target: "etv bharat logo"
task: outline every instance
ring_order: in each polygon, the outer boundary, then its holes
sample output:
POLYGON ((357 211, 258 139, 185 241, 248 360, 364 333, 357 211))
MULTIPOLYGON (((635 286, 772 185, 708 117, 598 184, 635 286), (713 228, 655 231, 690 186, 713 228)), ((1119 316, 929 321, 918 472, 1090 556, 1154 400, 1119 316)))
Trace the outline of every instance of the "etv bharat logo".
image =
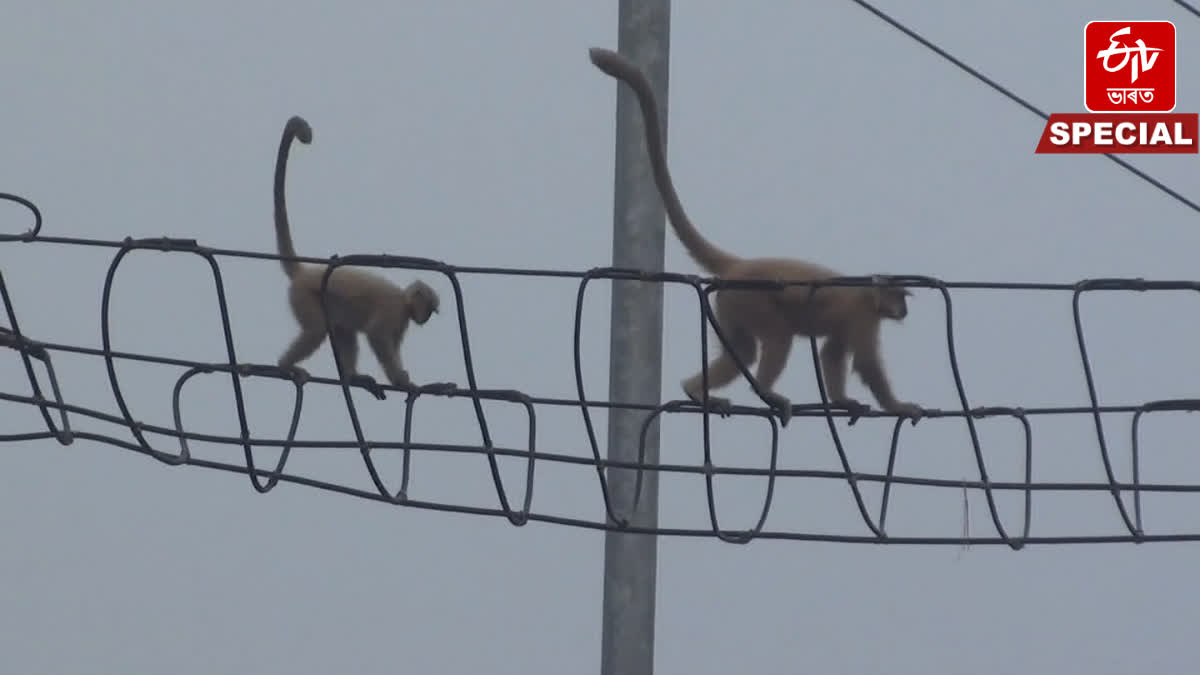
POLYGON ((1137 22, 1138 30, 1135 34, 1133 22, 1092 21, 1085 28, 1085 64, 1084 73, 1085 107, 1089 112, 1171 112, 1176 104, 1176 38, 1174 25, 1168 21, 1137 22))
POLYGON ((1035 152, 1040 153, 1198 153, 1199 113, 1172 113, 1176 105, 1176 30, 1171 21, 1091 21, 1084 28, 1084 106, 1089 113, 1055 113, 1050 115, 1035 152))

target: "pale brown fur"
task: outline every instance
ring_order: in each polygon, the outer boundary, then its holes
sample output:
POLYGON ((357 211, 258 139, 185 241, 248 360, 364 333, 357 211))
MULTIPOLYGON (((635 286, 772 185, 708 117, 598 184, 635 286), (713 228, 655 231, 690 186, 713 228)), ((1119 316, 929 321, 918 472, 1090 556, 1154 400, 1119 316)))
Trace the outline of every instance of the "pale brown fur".
MULTIPOLYGON (((358 348, 358 332, 364 333, 371 348, 392 385, 411 388, 412 383, 400 357, 400 348, 410 320, 423 325, 439 308, 439 296, 424 282, 417 280, 402 288, 374 274, 350 267, 336 267, 327 283, 325 304, 328 308, 331 340, 335 355, 340 357, 343 372, 351 379, 372 387, 376 384, 372 377, 357 372, 358 348)), ((288 294, 290 307, 300 326, 300 332, 279 359, 278 365, 307 378, 307 373, 296 364, 312 355, 322 344, 328 332, 320 295, 326 265, 307 265, 295 260, 282 259, 282 268, 290 280, 288 294)), ((286 169, 292 138, 308 145, 312 138, 311 126, 302 118, 295 115, 286 122, 278 151, 274 182, 275 224, 278 252, 284 259, 297 256, 290 233, 284 191, 286 169)))
MULTIPOLYGON (((900 321, 906 317, 908 290, 899 287, 855 286, 791 286, 781 291, 749 289, 720 289, 715 294, 715 314, 722 332, 746 368, 759 360, 755 377, 767 403, 778 411, 785 426, 791 415, 791 402, 773 389, 787 362, 795 335, 826 338, 820 350, 821 368, 830 402, 840 407, 859 408, 863 405, 846 395, 847 358, 884 410, 916 419, 923 413, 919 405, 897 400, 889 383, 880 352, 880 322, 885 318, 900 321)), ((648 78, 640 69, 618 53, 602 48, 589 49, 590 59, 601 71, 628 84, 637 96, 641 109, 647 145, 655 182, 674 230, 695 262, 715 276, 725 280, 817 281, 842 276, 830 268, 806 261, 781 258, 745 259, 719 248, 704 238, 687 216, 674 187, 666 159, 656 97, 648 78)), ((725 387, 740 373, 729 351, 723 345, 721 354, 707 366, 709 388, 725 387)), ((695 402, 703 402, 703 371, 681 382, 684 392, 695 402)), ((708 396, 710 406, 724 413, 730 408, 729 399, 708 396)))

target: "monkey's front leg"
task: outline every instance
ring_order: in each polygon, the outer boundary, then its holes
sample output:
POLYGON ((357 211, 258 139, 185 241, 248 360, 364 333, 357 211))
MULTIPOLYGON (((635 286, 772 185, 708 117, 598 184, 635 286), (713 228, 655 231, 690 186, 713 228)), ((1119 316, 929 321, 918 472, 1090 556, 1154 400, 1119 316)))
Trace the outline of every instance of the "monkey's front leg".
POLYGON ((292 365, 290 366, 284 366, 283 369, 291 374, 293 381, 302 386, 308 382, 311 378, 310 372, 298 365, 292 365))
POLYGON ((893 393, 880 357, 876 351, 864 352, 855 354, 854 367, 872 392, 878 402, 883 409, 898 416, 911 419, 914 425, 924 414, 924 409, 919 405, 909 402, 898 400, 893 393))
POLYGON ((391 384, 401 389, 411 389, 413 385, 410 376, 402 364, 399 352, 400 346, 398 342, 392 343, 385 332, 380 330, 367 333, 368 343, 391 384))
POLYGON ((372 394, 377 400, 385 400, 385 393, 375 379, 370 376, 357 372, 358 354, 358 347, 357 334, 352 330, 336 325, 331 335, 335 359, 341 363, 341 372, 345 374, 346 383, 352 386, 362 387, 372 394))
POLYGON ((781 426, 786 427, 792 416, 792 404, 788 398, 772 390, 768 390, 763 393, 762 397, 767 404, 777 412, 780 418, 781 426))
POLYGON ((827 338, 820 351, 821 370, 825 380, 826 393, 830 406, 846 410, 850 413, 852 422, 871 408, 867 405, 862 403, 846 394, 847 366, 847 343, 844 337, 838 333, 827 338))
POLYGON ((370 392, 377 400, 386 400, 386 395, 380 384, 371 376, 363 373, 353 373, 347 378, 347 383, 353 386, 358 386, 363 388, 370 392))
POLYGON ((886 410, 903 418, 908 418, 912 420, 914 424, 925 415, 925 411, 923 407, 914 403, 902 401, 893 401, 886 409, 886 410))
POLYGON ((851 412, 862 412, 868 410, 870 406, 861 402, 853 397, 845 396, 834 398, 830 397, 830 403, 831 407, 839 408, 847 410, 851 412))
POLYGON ((400 365, 398 355, 394 359, 380 360, 390 383, 394 386, 404 389, 410 389, 414 386, 408 372, 400 365))

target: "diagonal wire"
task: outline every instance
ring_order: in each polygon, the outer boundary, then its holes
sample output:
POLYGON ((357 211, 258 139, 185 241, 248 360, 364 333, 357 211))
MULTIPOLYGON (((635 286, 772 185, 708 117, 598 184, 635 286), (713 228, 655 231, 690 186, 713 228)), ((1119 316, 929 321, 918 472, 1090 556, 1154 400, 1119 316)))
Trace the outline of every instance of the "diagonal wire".
MULTIPOLYGON (((881 10, 864 0, 850 0, 906 35, 945 59, 972 76, 1044 120, 1049 120, 1049 115, 1028 101, 954 56, 881 10)), ((1200 213, 1200 205, 1119 157, 1109 153, 1103 153, 1105 157, 1194 211, 1200 213)), ((1174 0, 1199 16, 1200 12, 1178 0, 1174 0)))
POLYGON ((1173 0, 1179 5, 1187 11, 1196 16, 1200 19, 1200 9, 1198 9, 1194 6, 1188 3, 1183 0, 1173 0))

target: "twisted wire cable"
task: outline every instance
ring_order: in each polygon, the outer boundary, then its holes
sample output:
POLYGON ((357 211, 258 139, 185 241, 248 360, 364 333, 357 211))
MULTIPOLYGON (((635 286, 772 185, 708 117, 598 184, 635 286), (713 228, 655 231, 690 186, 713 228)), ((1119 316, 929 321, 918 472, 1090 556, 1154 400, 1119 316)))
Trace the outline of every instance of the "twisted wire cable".
MULTIPOLYGON (((590 399, 584 383, 580 343, 583 301, 589 284, 597 280, 628 280, 689 286, 699 299, 701 348, 708 353, 707 327, 725 341, 708 299, 713 291, 726 286, 780 288, 779 282, 728 282, 690 275, 607 268, 580 271, 457 266, 429 259, 380 256, 298 258, 303 261, 423 270, 444 274, 452 285, 468 387, 439 383, 406 391, 384 386, 385 390, 405 393, 404 429, 398 441, 366 441, 345 379, 313 377, 304 385, 275 365, 243 363, 236 356, 220 259, 230 257, 278 261, 275 254, 210 248, 189 239, 166 238, 107 240, 42 236, 40 212, 30 200, 0 192, 0 199, 23 205, 34 215, 34 226, 22 235, 0 235, 0 240, 19 245, 85 246, 113 251, 101 298, 101 348, 37 341, 21 331, 17 306, 0 270, 0 296, 10 326, 0 331, 0 345, 22 357, 32 396, 0 390, 0 401, 38 408, 45 429, 3 432, 0 441, 53 439, 64 445, 80 438, 138 452, 169 465, 195 466, 247 475, 254 489, 266 494, 282 481, 415 508, 503 517, 516 526, 536 521, 594 529, 622 529, 671 536, 708 536, 739 544, 758 538, 872 543, 1001 544, 1018 549, 1029 543, 1200 541, 1200 532, 1144 533, 1141 504, 1143 493, 1200 493, 1200 485, 1140 483, 1139 431, 1146 414, 1200 409, 1200 400, 1169 399, 1124 406, 1102 406, 1098 400, 1078 302, 1085 292, 1200 290, 1200 282, 1132 279, 1086 279, 1072 284, 1016 282, 950 282, 922 276, 893 277, 889 282, 932 289, 942 297, 946 319, 946 348, 959 401, 957 410, 928 410, 921 424, 960 421, 967 425, 978 477, 970 481, 899 475, 894 470, 906 420, 878 411, 833 409, 816 366, 820 403, 794 405, 793 418, 824 418, 842 469, 837 471, 780 468, 780 431, 769 406, 733 406, 730 415, 759 418, 770 427, 769 465, 765 468, 719 467, 713 461, 709 424, 710 412, 690 400, 672 400, 654 406, 590 399), (1029 408, 971 405, 959 367, 953 327, 953 290, 986 289, 1070 293, 1078 347, 1091 404, 1085 406, 1029 408), (481 389, 476 386, 470 334, 459 276, 465 274, 573 279, 579 284, 574 319, 576 399, 554 398, 505 389, 481 389), (111 343, 109 310, 115 273, 131 253, 144 250, 201 257, 208 263, 219 308, 227 360, 206 364, 170 356, 119 351, 111 343), (612 503, 606 477, 607 467, 631 469, 645 471, 703 476, 706 486, 709 528, 634 528, 617 516, 625 510, 612 503), (593 409, 632 408, 646 412, 642 433, 664 415, 700 415, 704 461, 698 465, 608 461, 602 455, 591 416, 593 409), (985 536, 893 537, 885 527, 895 485, 981 490, 986 498, 994 533, 985 536), (802 477, 845 482, 863 524, 863 532, 832 533, 774 530, 765 527, 777 479, 802 477), (1089 414, 1095 422, 1097 448, 1108 479, 1101 483, 1033 481, 1033 418, 1089 414), (497 505, 484 507, 409 498, 409 453, 414 450, 484 456, 491 470, 497 505), (1031 535, 1032 494, 1039 491, 1110 493, 1126 534, 1102 535, 1031 535), (532 510, 537 463, 593 466, 598 495, 608 518, 583 519, 532 510), (140 419, 129 409, 115 366, 116 361, 137 361, 182 369, 172 392, 173 421, 168 425, 140 419), (187 383, 202 373, 229 376, 239 428, 236 436, 188 432, 180 402, 187 383), (471 398, 481 441, 476 445, 417 442, 410 436, 415 404, 424 396, 471 398), (293 410, 286 439, 252 437, 241 382, 247 378, 278 378, 294 384, 293 410), (61 389, 52 363, 56 352, 104 359, 117 414, 74 404, 61 389), (340 386, 354 431, 352 439, 315 441, 296 438, 306 386, 340 386), (1020 425, 1024 439, 1023 481, 991 480, 984 450, 974 426, 977 419, 1007 417, 1020 425), (358 449, 375 490, 365 490, 286 471, 293 452, 317 448, 358 449), (746 530, 730 530, 719 526, 713 483, 721 475, 765 477, 767 489, 755 526, 746 530), (883 474, 856 471, 835 423, 839 417, 853 425, 860 419, 893 418, 887 469, 883 474), (591 458, 537 449, 537 412, 543 408, 579 409, 587 434, 591 458), (526 420, 526 447, 499 447, 492 441, 482 401, 506 401, 522 406, 526 420), (1103 416, 1131 413, 1133 481, 1121 483, 1115 476, 1103 416), (515 507, 497 468, 498 457, 516 457, 526 463, 524 499, 515 507), (399 491, 390 491, 372 457, 373 450, 399 450, 404 454, 399 491), (995 495, 1003 491, 1020 492, 1024 499, 1020 532, 1010 532, 1000 520, 995 495), (242 447, 244 464, 213 461, 192 456, 189 441, 242 447), (81 418, 125 426, 134 440, 72 427, 81 418), (280 447, 275 465, 263 468, 255 462, 254 447, 280 447), (883 484, 879 503, 869 504, 859 485, 883 484), (44 363, 52 397, 45 396, 34 362, 44 363), (178 448, 154 447, 147 434, 173 439, 178 448), (1132 509, 1126 506, 1123 493, 1133 493, 1132 509)), ((846 277, 827 281, 822 285, 862 285, 880 282, 874 278, 846 277)), ((809 339, 814 366, 819 362, 815 340, 809 339)))

